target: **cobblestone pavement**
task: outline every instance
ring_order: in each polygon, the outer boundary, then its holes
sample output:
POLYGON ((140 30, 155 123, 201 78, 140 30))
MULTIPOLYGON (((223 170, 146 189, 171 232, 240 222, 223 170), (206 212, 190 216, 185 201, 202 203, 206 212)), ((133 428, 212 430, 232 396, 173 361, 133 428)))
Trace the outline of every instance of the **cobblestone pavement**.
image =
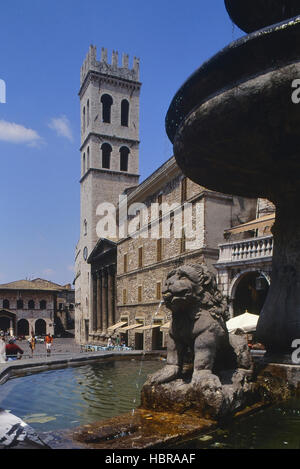
MULTIPOLYGON (((74 355, 80 353, 81 350, 79 345, 75 343, 75 339, 71 338, 54 338, 52 347, 51 356, 56 356, 60 354, 67 354, 74 355)), ((16 344, 24 351, 23 358, 27 358, 31 357, 31 351, 27 339, 22 341, 16 341, 16 344)), ((33 354, 33 358, 37 358, 39 357, 46 356, 46 348, 45 344, 37 343, 33 354)))

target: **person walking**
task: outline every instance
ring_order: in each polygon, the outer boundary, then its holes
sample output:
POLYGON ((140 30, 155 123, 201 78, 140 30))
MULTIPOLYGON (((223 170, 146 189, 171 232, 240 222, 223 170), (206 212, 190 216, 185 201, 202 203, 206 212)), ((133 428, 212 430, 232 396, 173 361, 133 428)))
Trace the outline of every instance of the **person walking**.
POLYGON ((53 342, 53 336, 52 336, 48 333, 45 338, 45 342, 46 346, 47 356, 50 356, 51 352, 51 350, 53 342))
POLYGON ((35 351, 36 340, 34 335, 32 331, 30 338, 28 339, 29 343, 29 346, 31 350, 31 355, 33 358, 34 349, 35 351))

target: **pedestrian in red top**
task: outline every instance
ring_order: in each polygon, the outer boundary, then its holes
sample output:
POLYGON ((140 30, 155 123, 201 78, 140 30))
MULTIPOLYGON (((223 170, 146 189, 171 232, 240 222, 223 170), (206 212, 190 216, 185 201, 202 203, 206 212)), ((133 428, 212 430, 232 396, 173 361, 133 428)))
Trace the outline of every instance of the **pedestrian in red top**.
POLYGON ((49 334, 47 334, 45 338, 45 342, 46 346, 47 355, 48 357, 51 353, 51 347, 53 343, 53 337, 49 334))

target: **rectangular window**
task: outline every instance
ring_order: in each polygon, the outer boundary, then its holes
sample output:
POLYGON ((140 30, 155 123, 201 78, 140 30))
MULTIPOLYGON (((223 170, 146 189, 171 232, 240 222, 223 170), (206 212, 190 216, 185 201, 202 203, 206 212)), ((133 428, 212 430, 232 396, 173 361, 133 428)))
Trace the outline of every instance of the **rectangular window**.
POLYGON ((138 267, 141 268, 143 267, 143 247, 140 247, 138 250, 138 267))
POLYGON ((127 304, 127 290, 125 289, 123 289, 123 303, 124 305, 127 304))
POLYGON ((159 300, 161 300, 162 293, 161 290, 161 282, 158 282, 156 285, 156 298, 159 300))
POLYGON ((124 269, 124 273, 127 273, 128 269, 128 258, 127 254, 124 254, 123 261, 124 269))
POLYGON ((162 213, 162 208, 163 196, 161 195, 159 195, 157 201, 157 202, 159 206, 158 211, 159 209, 159 218, 162 218, 163 212, 162 213))
POLYGON ((161 238, 157 240, 157 260, 158 262, 162 260, 162 238, 161 238))
POLYGON ((181 186, 181 203, 184 203, 187 199, 187 179, 186 177, 182 179, 181 186))
POLYGON ((183 227, 182 232, 182 236, 180 240, 181 244, 180 248, 180 252, 183 253, 186 251, 186 243, 185 230, 183 227))
POLYGON ((142 301, 142 286, 138 286, 138 302, 141 303, 142 301))

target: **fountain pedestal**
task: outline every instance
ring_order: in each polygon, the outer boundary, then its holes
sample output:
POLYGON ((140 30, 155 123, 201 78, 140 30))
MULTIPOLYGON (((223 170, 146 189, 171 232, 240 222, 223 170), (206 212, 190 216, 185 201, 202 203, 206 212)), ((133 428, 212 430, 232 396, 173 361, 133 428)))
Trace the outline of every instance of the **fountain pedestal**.
POLYGON ((222 387, 216 391, 208 386, 203 381, 203 386, 196 386, 191 382, 180 379, 164 384, 156 384, 146 383, 143 387, 141 397, 141 407, 145 409, 154 410, 160 412, 175 412, 179 414, 190 415, 200 418, 212 419, 218 421, 233 415, 247 406, 251 406, 256 402, 257 392, 252 376, 252 370, 241 370, 223 372, 220 377, 222 387))
POLYGON ((282 198, 276 203, 276 220, 273 228, 274 242, 274 249, 272 267, 272 280, 267 298, 263 308, 257 328, 257 335, 260 341, 266 345, 268 356, 277 355, 287 355, 285 361, 289 358, 292 364, 291 356, 293 349, 292 344, 295 339, 300 339, 300 221, 297 211, 300 201, 299 194, 282 194, 282 198))

